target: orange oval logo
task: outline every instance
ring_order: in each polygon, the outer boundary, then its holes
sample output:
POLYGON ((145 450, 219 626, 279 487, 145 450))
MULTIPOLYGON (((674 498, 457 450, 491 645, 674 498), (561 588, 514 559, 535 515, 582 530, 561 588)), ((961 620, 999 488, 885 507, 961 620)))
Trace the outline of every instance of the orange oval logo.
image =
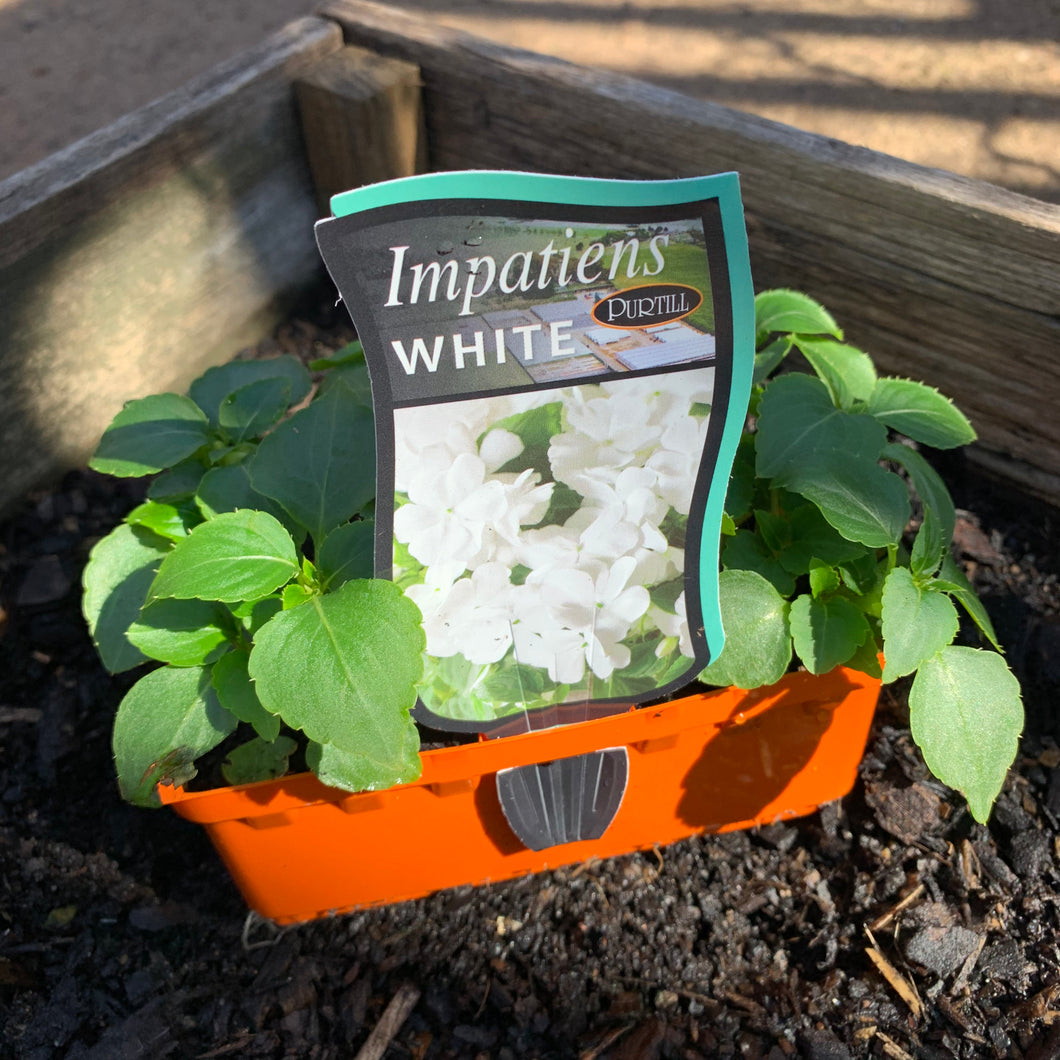
POLYGON ((637 286, 613 293, 595 304, 590 312, 593 318, 599 325, 626 330, 650 328, 682 319, 696 310, 703 303, 703 296, 696 288, 682 284, 665 283, 637 286))

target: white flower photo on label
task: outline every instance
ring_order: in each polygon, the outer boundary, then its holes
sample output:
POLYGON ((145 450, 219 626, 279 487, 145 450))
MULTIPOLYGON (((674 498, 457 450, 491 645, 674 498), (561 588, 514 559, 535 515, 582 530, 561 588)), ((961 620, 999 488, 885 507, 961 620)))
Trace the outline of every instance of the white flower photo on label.
POLYGON ((706 439, 714 373, 711 367, 681 372, 395 410, 394 577, 423 612, 428 674, 420 695, 430 710, 449 718, 486 720, 556 703, 643 696, 688 672, 694 654, 685 611, 684 554, 688 512, 706 439))

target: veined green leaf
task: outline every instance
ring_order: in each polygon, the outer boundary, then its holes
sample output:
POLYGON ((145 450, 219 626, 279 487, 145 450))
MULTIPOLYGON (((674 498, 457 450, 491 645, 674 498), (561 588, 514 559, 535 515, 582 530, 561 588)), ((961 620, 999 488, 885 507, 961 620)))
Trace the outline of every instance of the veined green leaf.
POLYGON ((151 598, 173 597, 238 602, 266 597, 299 573, 297 552, 291 537, 276 519, 264 512, 244 510, 219 515, 193 529, 187 538, 176 544, 163 561, 150 591, 151 598))
POLYGON ((784 675, 791 660, 791 640, 788 623, 788 603, 767 580, 756 572, 743 570, 723 570, 719 577, 719 596, 723 626, 726 638, 722 652, 700 675, 700 680, 708 684, 722 686, 732 685, 748 689, 774 683, 784 675))
POLYGON ((916 535, 910 559, 910 568, 916 578, 922 580, 930 577, 938 571, 948 544, 943 538, 938 519, 931 508, 925 508, 923 521, 916 535))
POLYGON ((383 780, 375 762, 334 744, 321 744, 310 740, 306 750, 306 763, 324 785, 352 792, 370 791, 415 781, 422 773, 422 762, 419 755, 420 742, 418 730, 412 724, 402 731, 400 744, 393 749, 392 762, 383 780))
POLYGON ((910 728, 930 770, 943 782, 965 794, 973 817, 984 824, 1016 753, 1024 718, 1019 684, 998 654, 960 646, 947 647, 921 665, 910 689, 910 728))
POLYGON ((365 363, 348 362, 329 370, 320 385, 318 396, 323 396, 335 387, 342 386, 349 390, 355 402, 367 409, 372 409, 372 395, 369 371, 365 363))
POLYGON ((769 343, 755 353, 752 381, 755 385, 763 383, 785 358, 792 348, 792 341, 790 337, 779 337, 769 343))
POLYGON ((184 784, 196 775, 195 760, 221 742, 236 727, 237 719, 222 708, 210 685, 210 669, 200 667, 176 668, 167 666, 150 672, 132 687, 119 705, 113 729, 113 748, 120 790, 125 799, 141 806, 159 806, 155 788, 158 783, 184 784))
POLYGON ((237 444, 260 435, 280 419, 290 405, 291 383, 287 378, 266 378, 241 386, 225 397, 220 403, 218 421, 233 443, 237 444))
POLYGON ((789 614, 791 633, 796 653, 812 674, 823 674, 848 661, 871 635, 871 629, 864 614, 846 598, 816 599, 808 595, 801 595, 792 602, 789 614))
POLYGON ((840 587, 840 578, 838 572, 828 564, 813 560, 809 572, 809 577, 812 597, 820 597, 834 592, 840 587))
POLYGON ((890 442, 881 453, 883 457, 904 467, 924 508, 933 511, 937 519, 941 536, 946 547, 952 539, 955 525, 955 507, 949 492, 941 478, 922 455, 908 446, 890 442))
POLYGON ((302 542, 307 531, 277 503, 252 487, 246 463, 241 464, 213 468, 204 475, 195 495, 195 500, 203 515, 208 519, 222 513, 246 509, 264 511, 276 518, 287 530, 296 542, 302 542))
POLYGON ((841 340, 844 334, 829 312, 815 300, 800 292, 788 289, 775 289, 759 293, 755 298, 756 333, 758 339, 755 346, 760 346, 763 338, 771 333, 797 333, 805 335, 817 335, 826 334, 841 340))
POLYGON ((212 669, 211 682, 221 704, 239 720, 249 723, 264 741, 274 741, 280 732, 281 723, 278 716, 268 711, 262 706, 248 672, 249 654, 242 650, 230 652, 218 659, 212 669))
POLYGON ((964 608, 980 630, 999 653, 1002 649, 991 620, 986 610, 970 582, 952 557, 948 553, 944 556, 940 572, 940 579, 954 588, 945 588, 964 608))
POLYGON ((770 383, 759 406, 757 441, 757 474, 814 502, 831 525, 845 538, 876 548, 899 542, 910 512, 907 488, 897 476, 879 466, 878 459, 886 441, 886 430, 870 416, 835 409, 824 383, 814 377, 792 373, 770 383))
POLYGON ((893 378, 883 378, 878 381, 869 400, 867 411, 888 426, 923 444, 942 449, 954 448, 975 441, 976 433, 968 420, 949 399, 931 387, 916 381, 893 378))
POLYGON ((199 666, 213 661, 227 645, 227 634, 225 626, 225 609, 220 604, 196 599, 161 599, 148 604, 142 611, 138 620, 130 625, 127 635, 130 641, 151 658, 177 666, 199 666))
POLYGON ((795 344, 827 387, 835 404, 842 409, 850 410, 855 402, 867 402, 873 393, 877 378, 872 359, 862 351, 854 347, 830 340, 800 335, 795 338, 795 344))
POLYGON ((212 424, 218 425, 222 403, 234 392, 241 388, 263 380, 280 379, 289 383, 289 404, 296 404, 308 395, 311 386, 311 382, 308 372, 298 359, 289 355, 260 360, 233 361, 209 369, 190 385, 189 396, 207 416, 212 424))
POLYGON ((289 759, 297 747, 295 741, 285 736, 280 736, 271 742, 259 737, 237 747, 230 752, 221 767, 222 774, 229 785, 242 785, 279 778, 287 773, 289 759))
POLYGON ((375 491, 374 451, 374 420, 370 411, 358 403, 347 387, 337 386, 279 426, 263 440, 248 466, 252 486, 277 502, 300 523, 308 528, 315 544, 322 543, 328 531, 347 521, 373 499, 375 491))
POLYGON ((755 571, 770 582, 781 595, 788 596, 795 590, 795 579, 774 556, 758 534, 747 530, 738 530, 734 536, 724 544, 722 551, 722 563, 725 569, 755 571))
POLYGON ((147 657, 129 641, 126 635, 130 625, 137 619, 162 560, 171 548, 170 542, 143 528, 121 524, 94 546, 84 571, 82 608, 91 635, 106 669, 112 673, 125 671, 145 661, 147 657))
POLYGON ((374 520, 362 520, 341 525, 329 533, 317 553, 317 567, 324 589, 330 592, 351 579, 372 578, 374 569, 374 543, 375 527, 374 520))
POLYGON ((808 573, 814 560, 833 566, 858 560, 866 556, 874 558, 874 553, 864 545, 844 538, 824 517, 815 503, 805 502, 791 510, 788 516, 791 528, 791 541, 778 558, 786 570, 793 575, 808 573))
POLYGON ((311 371, 327 371, 343 365, 358 364, 364 364, 364 356, 362 343, 358 340, 354 340, 323 358, 318 358, 310 362, 308 366, 311 371))
POLYGON ((176 464, 190 456, 210 440, 209 428, 206 418, 190 399, 176 394, 163 393, 128 402, 108 426, 89 464, 96 471, 121 477, 137 477, 158 472, 176 464))
POLYGON ((884 586, 882 600, 882 627, 885 660, 884 681, 889 682, 912 672, 929 658, 951 643, 958 630, 958 617, 953 603, 946 595, 917 585, 910 571, 898 566, 889 573, 884 586))
POLYGON ((190 529, 202 521, 202 517, 195 505, 186 501, 175 503, 166 503, 149 500, 135 508, 126 515, 124 521, 132 525, 143 527, 171 541, 178 541, 186 537, 190 529))
POLYGON ((206 469, 203 463, 197 459, 189 459, 179 463, 156 477, 148 487, 147 495, 150 500, 166 503, 175 503, 193 496, 206 469))
POLYGON ((358 784, 370 788, 390 785, 408 774, 408 750, 416 730, 409 713, 416 700, 416 685, 423 673, 422 654, 425 644, 419 611, 392 582, 359 580, 345 583, 336 592, 315 596, 299 607, 280 613, 259 630, 250 659, 249 672, 262 705, 321 745, 331 745, 360 762, 354 773, 358 784))

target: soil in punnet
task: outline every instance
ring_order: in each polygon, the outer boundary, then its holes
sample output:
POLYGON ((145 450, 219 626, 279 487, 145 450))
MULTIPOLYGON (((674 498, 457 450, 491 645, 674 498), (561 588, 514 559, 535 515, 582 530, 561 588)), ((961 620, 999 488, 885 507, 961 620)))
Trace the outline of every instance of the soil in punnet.
MULTIPOLYGON (((101 669, 80 617, 79 576, 90 547, 138 501, 143 487, 80 471, 29 497, 0 529, 0 1054, 26 1058, 243 1057, 338 1058, 356 1056, 395 999, 412 1007, 400 1025, 380 1028, 392 1058, 664 1058, 1017 1057, 1039 1060, 1060 1055, 1060 715, 1060 588, 1057 581, 1057 513, 983 482, 959 458, 940 464, 960 507, 958 556, 988 604, 1024 689, 1029 719, 1021 751, 988 827, 975 824, 960 801, 929 777, 910 738, 903 687, 885 689, 856 787, 847 798, 803 819, 730 835, 697 837, 666 848, 281 930, 247 916, 245 906, 201 830, 170 813, 133 809, 118 799, 108 742, 114 709, 135 675, 112 678, 101 669)), ((323 310, 287 324, 252 355, 289 351, 316 357, 349 339, 346 326, 323 310)))

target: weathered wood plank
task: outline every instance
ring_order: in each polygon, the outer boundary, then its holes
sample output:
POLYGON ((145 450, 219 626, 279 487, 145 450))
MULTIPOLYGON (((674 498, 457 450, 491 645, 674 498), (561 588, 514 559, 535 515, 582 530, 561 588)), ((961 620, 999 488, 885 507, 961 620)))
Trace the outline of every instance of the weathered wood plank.
POLYGON ((510 168, 629 178, 680 176, 733 169, 741 173, 756 286, 795 285, 822 299, 847 327, 849 339, 870 349, 885 372, 923 378, 955 397, 980 431, 982 460, 1029 490, 1060 501, 1060 307, 1060 209, 986 184, 922 167, 608 73, 592 71, 475 38, 392 8, 357 0, 335 0, 323 12, 341 23, 347 41, 416 63, 422 69, 432 169, 510 168))
POLYGON ((427 158, 420 75, 417 66, 358 48, 345 48, 323 60, 296 81, 295 87, 309 166, 317 192, 317 202, 322 214, 327 214, 331 195, 364 184, 412 175, 425 170, 427 158))
POLYGON ((11 502, 39 480, 85 459, 112 416, 128 398, 163 389, 182 389, 195 374, 263 336, 296 296, 322 274, 312 232, 316 212, 291 85, 296 77, 342 46, 335 24, 306 18, 205 76, 0 184, 0 449, 5 455, 0 484, 0 505, 11 502))

